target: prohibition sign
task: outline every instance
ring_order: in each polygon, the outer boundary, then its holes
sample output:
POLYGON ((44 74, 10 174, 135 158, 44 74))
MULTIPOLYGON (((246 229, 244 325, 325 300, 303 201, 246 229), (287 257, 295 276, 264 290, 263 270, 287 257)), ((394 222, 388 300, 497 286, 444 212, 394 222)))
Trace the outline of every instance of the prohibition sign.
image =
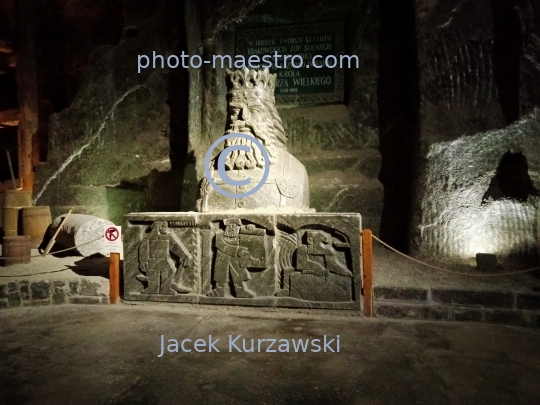
POLYGON ((110 227, 106 229, 105 233, 105 237, 107 240, 112 242, 117 240, 119 236, 119 233, 117 228, 113 227, 110 227))

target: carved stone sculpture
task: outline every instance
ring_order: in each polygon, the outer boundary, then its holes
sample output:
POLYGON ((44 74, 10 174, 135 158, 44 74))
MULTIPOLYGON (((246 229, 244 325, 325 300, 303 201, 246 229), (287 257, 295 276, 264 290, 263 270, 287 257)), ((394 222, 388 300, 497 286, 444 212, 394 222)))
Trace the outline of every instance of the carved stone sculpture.
POLYGON ((235 215, 228 213, 142 213, 128 215, 124 231, 125 257, 124 262, 125 300, 152 300, 174 302, 193 302, 215 304, 353 309, 360 309, 361 272, 360 265, 360 240, 361 226, 359 214, 251 214, 235 215))
POLYGON ((220 178, 217 166, 220 160, 220 154, 210 161, 211 180, 203 179, 200 186, 199 213, 135 213, 127 215, 124 230, 124 299, 129 300, 152 300, 156 301, 258 306, 342 309, 361 309, 361 217, 358 213, 344 214, 315 213, 309 209, 308 180, 305 167, 286 150, 286 137, 274 103, 275 76, 267 71, 242 70, 227 73, 228 99, 227 133, 248 134, 262 144, 268 155, 268 160, 251 141, 240 137, 229 138, 225 147, 237 144, 248 146, 249 150, 236 150, 221 159, 228 178, 236 180, 251 178, 251 183, 258 183, 269 164, 269 176, 260 189, 247 197, 235 198, 224 196, 214 189, 211 181, 229 193, 240 194, 250 190, 253 185, 241 187, 227 184, 220 178))
POLYGON ((253 298, 256 294, 246 286, 246 281, 251 279, 248 269, 253 268, 265 269, 267 265, 267 252, 266 233, 265 229, 261 229, 252 224, 243 226, 241 219, 237 218, 224 219, 225 230, 217 231, 215 244, 217 249, 213 281, 215 282, 215 288, 207 295, 212 296, 221 297, 232 295, 227 291, 229 280, 234 286, 234 293, 237 298, 253 298))
POLYGON ((156 221, 150 226, 151 231, 145 235, 138 248, 139 264, 139 269, 141 273, 136 276, 137 280, 148 285, 143 292, 145 294, 162 294, 189 293, 192 289, 181 284, 180 277, 183 268, 187 266, 192 262, 193 258, 176 234, 170 231, 166 221, 156 221), (171 253, 179 259, 177 264, 171 257, 171 253))
POLYGON ((251 136, 261 142, 268 154, 270 162, 266 162, 259 148, 249 140, 237 137, 226 140, 224 146, 243 145, 250 147, 250 152, 236 150, 225 158, 225 169, 229 177, 234 180, 251 179, 251 184, 244 186, 234 186, 226 183, 219 175, 217 168, 219 155, 211 161, 210 170, 213 179, 218 186, 229 193, 240 194, 249 191, 262 179, 265 166, 270 165, 269 175, 261 189, 251 196, 236 199, 223 196, 210 187, 205 178, 201 183, 198 210, 202 212, 211 212, 228 211, 242 208, 247 210, 266 209, 283 211, 290 210, 309 210, 309 186, 307 174, 304 166, 286 150, 287 138, 275 105, 274 94, 276 75, 269 73, 268 69, 258 71, 245 68, 232 72, 227 70, 226 80, 228 92, 227 97, 227 113, 226 134, 240 133, 251 136))

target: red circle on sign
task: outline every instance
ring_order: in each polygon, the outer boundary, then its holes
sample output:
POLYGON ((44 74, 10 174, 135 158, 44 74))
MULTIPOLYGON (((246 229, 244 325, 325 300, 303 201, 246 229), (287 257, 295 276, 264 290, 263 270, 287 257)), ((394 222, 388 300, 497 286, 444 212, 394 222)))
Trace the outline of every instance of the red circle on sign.
POLYGON ((113 227, 109 227, 111 228, 106 229, 105 234, 105 238, 110 241, 114 241, 118 239, 119 235, 119 233, 117 229, 113 227))

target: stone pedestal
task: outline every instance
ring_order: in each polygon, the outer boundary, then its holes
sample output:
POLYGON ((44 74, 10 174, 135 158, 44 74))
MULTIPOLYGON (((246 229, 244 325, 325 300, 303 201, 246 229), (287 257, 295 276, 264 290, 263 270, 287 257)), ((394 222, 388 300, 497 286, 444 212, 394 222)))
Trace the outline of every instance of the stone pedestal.
POLYGON ((216 213, 136 213, 127 215, 124 230, 124 299, 128 300, 281 307, 340 309, 361 310, 361 218, 359 214, 273 214, 251 213, 240 214, 216 213))

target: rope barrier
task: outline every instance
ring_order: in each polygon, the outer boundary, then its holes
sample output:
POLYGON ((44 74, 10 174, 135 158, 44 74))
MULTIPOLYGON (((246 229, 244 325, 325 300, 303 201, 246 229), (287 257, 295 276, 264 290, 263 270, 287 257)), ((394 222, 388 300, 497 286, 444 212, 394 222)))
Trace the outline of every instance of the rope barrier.
POLYGON ((52 271, 41 272, 37 273, 24 274, 6 275, 0 275, 0 279, 2 277, 8 278, 25 277, 35 276, 34 275, 48 274, 70 270, 69 268, 65 268, 65 269, 56 270, 52 271))
MULTIPOLYGON (((45 254, 33 255, 30 256, 30 258, 43 257, 50 255, 61 253, 81 247, 97 241, 103 238, 105 236, 101 236, 99 237, 94 239, 86 242, 79 245, 64 249, 52 252, 49 252, 45 254)), ((0 260, 5 260, 22 259, 26 259, 29 257, 0 257, 0 260)))
POLYGON ((372 234, 372 238, 376 240, 381 244, 386 247, 398 254, 411 260, 422 265, 441 271, 454 274, 475 277, 494 277, 511 275, 525 273, 540 270, 540 266, 533 268, 511 272, 500 273, 494 274, 476 274, 472 273, 458 272, 431 265, 411 257, 401 252, 389 245, 384 242, 372 234))
MULTIPOLYGON (((30 256, 31 258, 40 257, 45 257, 45 256, 63 252, 78 248, 97 241, 103 238, 103 236, 94 239, 73 247, 60 250, 54 252, 50 252, 46 254, 34 255, 30 256)), ((55 270, 36 273, 27 274, 5 275, 0 275, 0 277, 7 277, 11 278, 16 277, 24 277, 31 276, 35 275, 48 274, 65 271, 70 269, 62 269, 58 270, 55 270)), ((0 257, 0 259, 27 259, 23 257, 21 257, 0 257)))

